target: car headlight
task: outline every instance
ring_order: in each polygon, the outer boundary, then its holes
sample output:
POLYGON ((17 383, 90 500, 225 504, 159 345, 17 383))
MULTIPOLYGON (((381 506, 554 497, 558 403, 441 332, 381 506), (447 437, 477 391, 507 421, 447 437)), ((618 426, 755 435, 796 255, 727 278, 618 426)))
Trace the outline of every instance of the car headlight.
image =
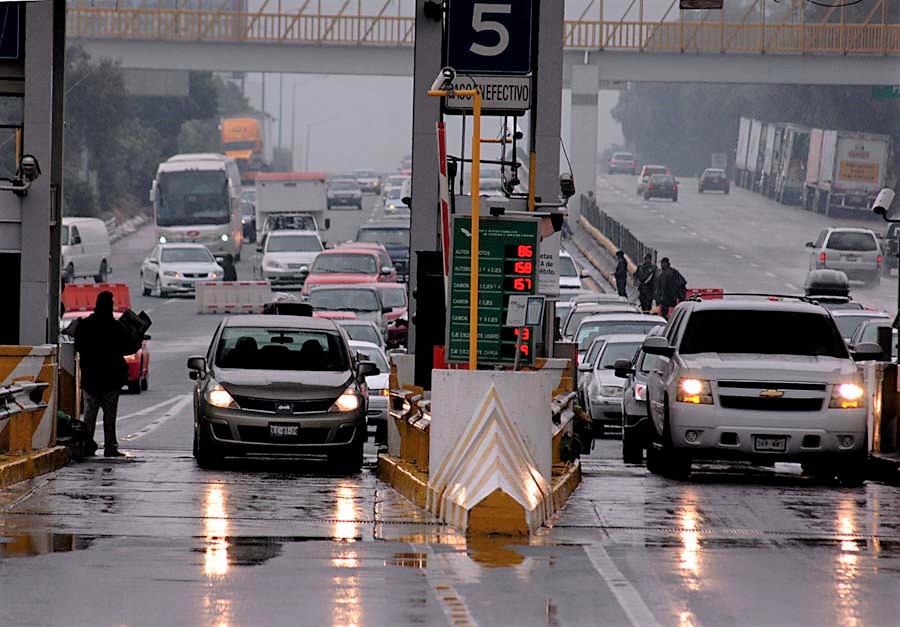
POLYGON ((279 261, 275 260, 266 260, 265 264, 264 265, 269 268, 278 269, 282 268, 282 264, 279 261))
POLYGON ((220 239, 224 242, 226 242, 229 240, 229 236, 226 234, 222 234, 220 239))
POLYGON ((303 265, 299 267, 299 272, 304 272, 308 273, 309 272, 309 268, 307 265, 303 265))
POLYGON ((683 378, 678 382, 677 401, 682 402, 696 404, 713 404, 711 388, 709 381, 692 378, 683 378))
POLYGON ((159 239, 159 243, 163 244, 167 243, 167 238, 164 236, 160 236, 159 239))
POLYGON ((601 386, 599 392, 601 397, 613 397, 611 398, 620 397, 622 394, 623 388, 620 386, 601 386))
POLYGON ((394 203, 390 203, 389 206, 390 209, 394 209, 396 208, 394 203))
POLYGON ((181 278, 181 274, 179 272, 167 270, 163 272, 163 276, 175 278, 181 278))
POLYGON ((857 383, 853 382, 846 382, 834 385, 831 399, 829 403, 829 408, 862 408, 865 404, 865 389, 857 383))
POLYGON ((361 407, 361 398, 359 394, 353 386, 346 389, 338 398, 328 411, 331 412, 345 413, 355 411, 361 407))
POLYGON ((221 408, 240 409, 229 392, 224 387, 217 383, 212 383, 207 389, 205 396, 206 401, 211 405, 215 407, 221 408))
POLYGON ((219 276, 217 272, 213 272, 209 275, 211 279, 217 279, 219 276))

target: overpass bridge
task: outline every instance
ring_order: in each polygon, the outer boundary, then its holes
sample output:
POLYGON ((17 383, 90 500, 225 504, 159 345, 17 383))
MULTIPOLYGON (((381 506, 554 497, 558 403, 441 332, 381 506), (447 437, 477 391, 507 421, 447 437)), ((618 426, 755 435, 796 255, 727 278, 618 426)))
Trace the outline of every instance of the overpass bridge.
MULTIPOLYGON (((779 16, 767 11, 764 0, 756 0, 743 15, 725 22, 723 11, 678 11, 676 0, 667 5, 652 0, 633 0, 626 11, 613 13, 603 0, 592 0, 585 9, 565 22, 566 65, 564 81, 569 82, 573 65, 593 65, 605 81, 721 82, 811 84, 900 84, 900 24, 888 22, 888 0, 877 0, 855 10, 828 11, 824 19, 808 19, 805 0, 793 0, 779 16)), ((92 55, 119 59, 124 68, 412 76, 414 34, 414 16, 403 11, 399 0, 379 0, 375 10, 344 0, 337 11, 327 11, 307 0, 294 11, 267 0, 256 10, 223 10, 195 0, 185 8, 152 7, 144 0, 140 6, 105 6, 72 4, 68 7, 67 40, 82 45, 92 55)))

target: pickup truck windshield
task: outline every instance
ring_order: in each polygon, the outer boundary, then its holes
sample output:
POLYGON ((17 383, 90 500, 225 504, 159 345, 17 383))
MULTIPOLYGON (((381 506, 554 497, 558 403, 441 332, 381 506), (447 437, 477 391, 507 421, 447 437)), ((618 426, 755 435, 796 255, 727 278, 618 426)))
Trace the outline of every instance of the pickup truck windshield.
POLYGON ((371 243, 378 243, 388 247, 409 247, 410 238, 410 233, 409 229, 401 228, 365 228, 360 230, 357 239, 358 242, 371 243))
POLYGON ((715 353, 820 356, 847 358, 848 354, 845 344, 832 319, 826 314, 784 311, 765 311, 754 310, 715 310, 695 312, 691 315, 679 348, 681 354, 715 353))

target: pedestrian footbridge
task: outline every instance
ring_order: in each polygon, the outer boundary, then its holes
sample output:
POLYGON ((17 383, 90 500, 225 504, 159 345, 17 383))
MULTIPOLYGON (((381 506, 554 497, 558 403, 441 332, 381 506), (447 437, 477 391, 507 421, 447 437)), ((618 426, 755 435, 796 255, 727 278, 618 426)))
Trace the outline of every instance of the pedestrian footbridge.
MULTIPOLYGON (((900 24, 889 21, 889 0, 875 0, 855 6, 812 14, 804 0, 785 1, 777 5, 757 0, 744 11, 679 11, 676 0, 632 0, 630 4, 599 0, 568 2, 565 29, 566 64, 565 79, 569 83, 573 65, 595 66, 604 81, 640 81, 841 84, 900 84, 900 24)), ((183 0, 179 2, 152 0, 101 0, 86 6, 78 0, 67 7, 68 41, 82 45, 90 54, 118 59, 125 68, 412 76, 414 31, 413 3, 396 0, 342 0, 336 5, 324 0, 265 0, 253 11, 244 0, 183 0)))

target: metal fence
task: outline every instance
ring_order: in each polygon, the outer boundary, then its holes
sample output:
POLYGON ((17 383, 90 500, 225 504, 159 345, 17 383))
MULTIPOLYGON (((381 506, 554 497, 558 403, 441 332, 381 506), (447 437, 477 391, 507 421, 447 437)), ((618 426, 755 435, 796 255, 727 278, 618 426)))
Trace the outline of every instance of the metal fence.
POLYGON ((612 242, 618 249, 623 250, 628 257, 635 263, 640 263, 646 254, 652 255, 653 263, 657 261, 657 250, 646 245, 631 233, 629 229, 615 219, 599 209, 595 196, 581 194, 581 215, 593 226, 612 242))

